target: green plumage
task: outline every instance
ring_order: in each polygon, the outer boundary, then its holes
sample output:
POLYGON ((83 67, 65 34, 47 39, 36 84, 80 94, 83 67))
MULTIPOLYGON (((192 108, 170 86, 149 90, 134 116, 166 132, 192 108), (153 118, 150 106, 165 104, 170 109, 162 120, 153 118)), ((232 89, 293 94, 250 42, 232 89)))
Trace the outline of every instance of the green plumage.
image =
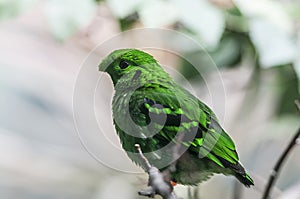
POLYGON ((115 127, 121 141, 122 146, 132 160, 138 164, 139 160, 134 154, 136 150, 134 145, 139 143, 143 152, 149 160, 151 164, 163 170, 169 166, 165 163, 171 163, 174 159, 174 146, 179 145, 180 156, 176 163, 176 168, 171 174, 172 180, 182 184, 194 185, 208 179, 215 173, 222 173, 226 175, 233 175, 246 186, 253 185, 253 181, 239 162, 239 158, 232 140, 219 124, 217 119, 212 110, 189 92, 174 82, 171 77, 167 74, 152 56, 144 52, 133 49, 122 49, 113 52, 100 63, 99 67, 100 71, 108 72, 111 77, 114 84, 115 92, 113 100, 113 115, 115 127))

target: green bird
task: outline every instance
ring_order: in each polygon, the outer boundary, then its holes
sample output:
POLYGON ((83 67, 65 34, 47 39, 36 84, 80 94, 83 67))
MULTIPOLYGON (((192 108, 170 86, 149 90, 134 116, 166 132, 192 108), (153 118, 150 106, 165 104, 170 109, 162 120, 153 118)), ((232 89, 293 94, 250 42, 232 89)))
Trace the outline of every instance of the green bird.
POLYGON ((101 61, 98 70, 107 72, 110 76, 114 85, 115 92, 112 103, 114 125, 121 142, 123 148, 134 162, 143 167, 141 161, 136 154, 135 144, 139 144, 144 154, 152 165, 158 168, 163 172, 169 169, 171 181, 185 185, 196 185, 208 179, 215 173, 220 173, 226 175, 233 175, 243 184, 247 187, 254 184, 252 179, 240 163, 238 155, 233 141, 220 125, 216 116, 210 108, 185 89, 176 83, 151 55, 142 51, 135 49, 122 49, 114 51, 101 61), (168 166, 173 165, 172 169, 168 166))

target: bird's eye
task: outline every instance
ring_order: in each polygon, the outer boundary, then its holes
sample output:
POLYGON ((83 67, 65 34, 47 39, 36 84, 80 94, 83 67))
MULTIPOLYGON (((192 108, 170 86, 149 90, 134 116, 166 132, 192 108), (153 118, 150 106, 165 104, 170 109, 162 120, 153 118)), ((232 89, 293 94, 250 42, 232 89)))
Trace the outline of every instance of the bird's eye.
POLYGON ((124 69, 128 67, 129 65, 129 63, 123 60, 121 60, 119 64, 119 67, 122 69, 124 69))

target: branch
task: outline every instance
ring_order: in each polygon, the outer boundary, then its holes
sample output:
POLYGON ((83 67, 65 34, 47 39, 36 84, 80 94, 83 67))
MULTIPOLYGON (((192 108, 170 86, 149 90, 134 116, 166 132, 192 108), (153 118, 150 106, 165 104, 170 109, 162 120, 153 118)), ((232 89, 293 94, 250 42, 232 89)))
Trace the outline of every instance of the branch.
POLYGON ((145 166, 146 169, 149 176, 148 188, 145 190, 139 191, 139 195, 145 196, 153 198, 156 194, 160 195, 164 199, 176 199, 176 197, 173 191, 173 188, 169 181, 165 179, 163 174, 155 167, 151 166, 149 162, 145 156, 143 154, 139 144, 135 144, 135 146, 139 154, 140 158, 145 166))
MULTIPOLYGON (((290 143, 281 156, 277 162, 273 170, 266 188, 264 193, 262 199, 266 199, 269 198, 269 194, 279 174, 281 167, 283 164, 283 163, 292 149, 295 145, 300 143, 300 127, 297 132, 294 136, 290 143)), ((297 100, 295 100, 295 103, 298 110, 300 113, 300 102, 297 100)))

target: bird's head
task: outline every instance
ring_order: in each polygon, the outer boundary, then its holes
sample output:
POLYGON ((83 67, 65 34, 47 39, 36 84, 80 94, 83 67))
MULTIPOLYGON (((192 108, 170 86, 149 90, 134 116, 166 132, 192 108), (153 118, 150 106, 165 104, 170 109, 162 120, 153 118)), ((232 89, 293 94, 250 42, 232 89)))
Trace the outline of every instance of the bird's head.
POLYGON ((159 65, 155 59, 150 55, 142 51, 134 49, 120 49, 114 51, 107 56, 102 61, 99 65, 99 71, 107 72, 110 76, 115 86, 120 79, 128 84, 128 83, 132 83, 137 82, 146 81, 150 79, 155 79, 155 74, 162 75, 167 75, 164 71, 159 65))

